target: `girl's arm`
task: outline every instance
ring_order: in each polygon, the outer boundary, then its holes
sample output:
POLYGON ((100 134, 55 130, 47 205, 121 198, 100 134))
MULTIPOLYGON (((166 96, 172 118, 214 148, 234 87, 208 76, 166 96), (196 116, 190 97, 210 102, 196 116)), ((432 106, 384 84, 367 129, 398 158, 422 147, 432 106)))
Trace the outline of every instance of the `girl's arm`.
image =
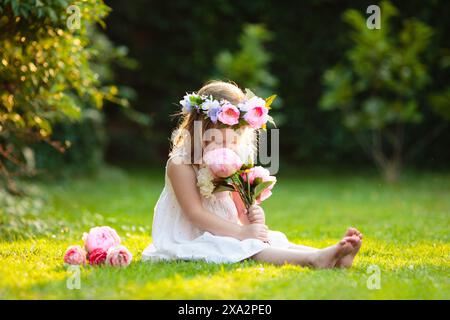
POLYGON ((246 210, 245 205, 243 202, 241 198, 237 192, 231 192, 233 201, 235 204, 238 214, 239 221, 240 221, 242 225, 246 225, 250 224, 247 213, 247 208, 246 210))
POLYGON ((264 224, 247 226, 241 226, 226 220, 210 212, 203 207, 200 194, 196 184, 196 175, 191 165, 184 164, 170 160, 168 164, 167 172, 177 199, 183 211, 191 221, 195 225, 200 229, 208 231, 215 235, 233 237, 242 240, 248 238, 256 238, 263 239, 267 238, 267 228, 264 224))

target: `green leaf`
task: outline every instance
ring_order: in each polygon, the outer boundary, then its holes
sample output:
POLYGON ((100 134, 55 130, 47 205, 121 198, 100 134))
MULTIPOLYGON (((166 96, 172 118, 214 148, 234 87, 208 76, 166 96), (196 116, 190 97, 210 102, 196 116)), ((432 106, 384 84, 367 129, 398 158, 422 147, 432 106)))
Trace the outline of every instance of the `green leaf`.
POLYGON ((277 95, 275 94, 273 95, 272 95, 264 100, 267 102, 265 104, 266 108, 270 109, 270 107, 274 100, 276 99, 277 95))
POLYGON ((266 181, 261 183, 256 186, 254 192, 253 197, 256 198, 268 187, 274 183, 273 181, 266 181))
POLYGON ((250 99, 256 96, 250 89, 246 88, 245 89, 245 95, 247 99, 250 99))
POLYGON ((253 184, 256 185, 261 184, 263 182, 262 178, 258 178, 260 177, 256 178, 255 177, 253 184))
POLYGON ((219 185, 214 189, 214 193, 218 192, 229 191, 235 191, 235 190, 232 186, 228 185, 219 185))

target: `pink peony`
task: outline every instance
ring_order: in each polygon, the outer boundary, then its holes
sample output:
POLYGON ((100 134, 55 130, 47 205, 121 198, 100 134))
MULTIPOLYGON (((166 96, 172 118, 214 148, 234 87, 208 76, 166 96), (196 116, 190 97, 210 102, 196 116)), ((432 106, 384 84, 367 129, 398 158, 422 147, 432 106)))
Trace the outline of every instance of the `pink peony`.
POLYGON ((244 181, 247 181, 247 174, 248 174, 248 179, 251 185, 252 184, 253 184, 255 179, 259 178, 264 182, 265 182, 269 181, 274 182, 261 192, 261 193, 256 199, 256 203, 259 204, 263 201, 270 197, 272 194, 271 190, 272 190, 276 182, 276 177, 270 175, 270 171, 260 166, 256 166, 249 169, 247 173, 243 173, 242 176, 244 181))
POLYGON ((111 247, 115 246, 120 244, 121 240, 116 231, 108 226, 104 226, 100 227, 95 227, 90 229, 89 233, 84 233, 83 238, 85 245, 86 250, 90 253, 94 250, 100 248, 106 251, 111 247))
POLYGON ((230 176, 240 169, 243 163, 239 156, 235 152, 230 149, 226 148, 219 148, 206 152, 204 156, 204 160, 206 164, 209 168, 215 177, 221 178, 225 178, 230 176))
POLYGON ((265 100, 257 97, 253 97, 244 104, 241 109, 246 111, 244 118, 246 121, 252 128, 257 129, 261 128, 268 120, 267 114, 268 116, 268 110, 265 105, 265 100))
POLYGON ((270 171, 260 166, 255 166, 245 171, 249 173, 243 173, 242 175, 244 179, 244 181, 247 181, 247 174, 251 185, 252 184, 253 184, 255 179, 257 178, 261 178, 263 182, 264 181, 270 177, 270 171))
POLYGON ((112 266, 123 267, 128 266, 131 262, 132 258, 132 254, 129 252, 127 248, 121 245, 113 247, 112 247, 108 250, 107 254, 106 261, 107 264, 112 266))
POLYGON ((222 107, 218 115, 218 120, 224 124, 230 125, 234 125, 238 123, 239 121, 240 111, 233 105, 229 103, 225 103, 222 107))
POLYGON ((263 191, 262 192, 256 199, 256 203, 259 204, 263 201, 270 197, 272 195, 272 191, 271 191, 273 187, 273 184, 267 188, 263 191))
POLYGON ((96 248, 98 249, 95 249, 89 253, 89 263, 92 265, 98 265, 104 263, 106 259, 107 255, 107 251, 101 248, 96 248))
POLYGON ((81 246, 77 245, 73 246, 70 246, 66 251, 64 257, 64 262, 71 265, 81 265, 86 263, 86 252, 81 246))

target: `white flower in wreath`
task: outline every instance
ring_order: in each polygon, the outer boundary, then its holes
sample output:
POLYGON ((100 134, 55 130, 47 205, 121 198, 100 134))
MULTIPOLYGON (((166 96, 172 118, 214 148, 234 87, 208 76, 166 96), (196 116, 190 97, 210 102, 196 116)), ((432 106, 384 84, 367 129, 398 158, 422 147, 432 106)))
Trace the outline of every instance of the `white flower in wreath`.
POLYGON ((214 197, 213 196, 213 192, 215 188, 213 181, 214 177, 209 168, 205 167, 198 169, 197 178, 197 186, 199 187, 200 193, 200 194, 206 198, 214 197))

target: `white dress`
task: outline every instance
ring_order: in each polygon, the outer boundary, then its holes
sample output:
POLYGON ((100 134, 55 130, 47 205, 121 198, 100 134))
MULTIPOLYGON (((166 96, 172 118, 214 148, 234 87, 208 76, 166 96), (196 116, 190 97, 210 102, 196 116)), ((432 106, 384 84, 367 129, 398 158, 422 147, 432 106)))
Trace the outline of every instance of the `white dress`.
MULTIPOLYGON (((167 175, 167 167, 166 165, 165 185, 155 207, 152 228, 152 242, 143 252, 142 261, 181 260, 201 260, 214 263, 232 263, 244 260, 269 247, 277 247, 286 248, 293 245, 284 234, 278 231, 269 230, 269 244, 257 239, 239 240, 233 237, 213 235, 209 232, 198 229, 195 225, 190 222, 183 212, 177 200, 169 179, 167 175)), ((213 198, 202 198, 202 205, 212 213, 232 222, 238 224, 238 213, 230 192, 215 193, 213 198)))

